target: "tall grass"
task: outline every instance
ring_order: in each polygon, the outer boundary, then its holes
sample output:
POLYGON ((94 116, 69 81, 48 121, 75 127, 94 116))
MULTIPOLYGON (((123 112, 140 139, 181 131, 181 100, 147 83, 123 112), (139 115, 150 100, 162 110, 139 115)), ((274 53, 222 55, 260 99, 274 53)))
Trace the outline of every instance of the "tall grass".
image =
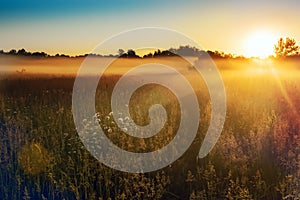
MULTIPOLYGON (((76 132, 71 109, 73 77, 43 77, 35 76, 29 77, 5 78, 1 80, 0 115, 0 199, 177 199, 300 199, 300 120, 299 116, 300 86, 299 75, 288 76, 289 72, 283 75, 261 74, 245 74, 243 70, 228 70, 221 71, 227 92, 227 115, 222 135, 212 152, 206 158, 199 160, 197 155, 210 120, 210 101, 203 81, 192 81, 194 89, 203 92, 198 95, 201 111, 200 125, 196 139, 188 150, 179 160, 159 171, 143 174, 132 174, 116 171, 100 163, 85 149, 76 132)), ((98 112, 97 116, 106 134, 116 144, 127 151, 146 152, 161 148, 171 141, 178 127, 179 107, 177 100, 167 89, 156 85, 147 85, 135 93, 129 106, 137 106, 131 112, 134 120, 141 125, 148 123, 146 108, 153 103, 160 103, 165 106, 169 117, 165 126, 157 136, 149 139, 137 139, 127 135, 117 126, 111 115, 109 101, 112 89, 119 76, 110 75, 101 79, 97 94, 96 108, 98 112)), ((125 116, 118 116, 125 121, 125 116)), ((199 76, 191 78, 197 80, 199 76)))

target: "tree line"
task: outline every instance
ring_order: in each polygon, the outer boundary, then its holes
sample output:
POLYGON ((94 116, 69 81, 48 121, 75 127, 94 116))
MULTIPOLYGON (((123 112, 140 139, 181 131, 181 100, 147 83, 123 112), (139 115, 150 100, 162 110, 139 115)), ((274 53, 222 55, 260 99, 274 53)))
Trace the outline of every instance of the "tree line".
MULTIPOLYGON (((7 52, 0 50, 0 55, 11 55, 15 56, 34 57, 39 57, 43 58, 48 57, 64 57, 68 58, 93 56, 98 57, 109 57, 132 58, 153 58, 157 57, 176 56, 195 56, 199 57, 204 56, 208 54, 213 58, 236 58, 236 56, 219 51, 213 51, 207 50, 209 51, 200 50, 195 47, 192 47, 188 45, 184 45, 186 46, 181 46, 178 48, 171 48, 167 50, 161 50, 159 49, 152 53, 149 53, 142 56, 136 54, 136 52, 132 49, 127 50, 127 53, 125 50, 121 49, 118 50, 118 54, 116 55, 111 54, 107 55, 95 54, 87 54, 75 56, 73 56, 62 54, 50 55, 44 52, 29 52, 27 51, 23 48, 19 50, 17 50, 13 49, 7 52)), ((238 56, 241 57, 243 56, 238 56)))
MULTIPOLYGON (((44 52, 28 52, 23 48, 19 50, 13 49, 7 52, 0 50, 0 55, 26 56, 27 57, 39 57, 43 58, 48 57, 63 57, 67 58, 74 57, 85 57, 89 56, 102 57, 110 57, 133 58, 149 58, 162 57, 179 56, 177 55, 184 56, 188 56, 203 57, 207 55, 207 54, 214 59, 221 59, 232 58, 245 59, 245 56, 238 56, 220 51, 215 51, 207 50, 208 51, 201 50, 197 49, 199 48, 189 46, 188 44, 184 46, 180 46, 177 48, 171 48, 167 50, 161 50, 159 49, 152 53, 149 53, 142 56, 137 55, 133 49, 128 49, 126 53, 124 49, 119 49, 117 55, 109 54, 110 55, 92 54, 87 54, 75 56, 71 56, 63 54, 57 54, 53 56, 48 54, 44 52)), ((296 43, 295 39, 287 37, 285 38, 280 38, 274 46, 274 54, 276 58, 300 58, 300 47, 296 43)))

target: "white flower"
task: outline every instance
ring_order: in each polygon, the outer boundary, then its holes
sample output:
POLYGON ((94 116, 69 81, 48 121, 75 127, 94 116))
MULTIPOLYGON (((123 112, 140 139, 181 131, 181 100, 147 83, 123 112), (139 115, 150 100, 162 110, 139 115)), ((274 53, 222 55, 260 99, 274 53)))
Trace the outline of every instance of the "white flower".
POLYGON ((121 123, 123 123, 123 119, 122 118, 118 118, 118 122, 121 123))

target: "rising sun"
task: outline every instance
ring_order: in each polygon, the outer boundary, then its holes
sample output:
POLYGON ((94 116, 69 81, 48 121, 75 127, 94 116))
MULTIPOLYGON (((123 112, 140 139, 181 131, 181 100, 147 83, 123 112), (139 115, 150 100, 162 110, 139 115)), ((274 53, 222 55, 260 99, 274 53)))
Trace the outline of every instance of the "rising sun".
POLYGON ((275 34, 268 32, 256 32, 248 36, 245 41, 245 56, 250 57, 254 57, 265 58, 271 55, 273 55, 274 51, 274 44, 276 43, 277 39, 277 38, 275 35, 275 34))

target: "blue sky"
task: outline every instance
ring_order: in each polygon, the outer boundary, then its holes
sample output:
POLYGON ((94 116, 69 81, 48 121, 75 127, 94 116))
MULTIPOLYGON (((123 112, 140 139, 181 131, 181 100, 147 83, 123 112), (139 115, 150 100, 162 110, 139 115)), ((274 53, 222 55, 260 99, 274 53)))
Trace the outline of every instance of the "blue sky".
POLYGON ((130 0, 132 1, 118 0, 114 1, 104 0, 86 0, 88 1, 80 0, 55 0, 49 1, 25 0, 1 0, 1 4, 0 11, 1 21, 10 21, 8 22, 23 20, 34 20, 65 17, 78 17, 87 15, 92 14, 97 15, 106 15, 113 14, 121 16, 123 14, 139 11, 148 11, 152 9, 155 11, 161 7, 168 7, 172 8, 186 4, 182 1, 175 0, 173 1, 162 1, 156 0, 146 1, 130 0))
POLYGON ((88 53, 99 43, 114 34, 133 28, 148 26, 163 27, 177 30, 196 40, 206 49, 221 50, 238 54, 244 54, 243 46, 244 40, 253 33, 260 30, 272 32, 277 36, 288 36, 293 37, 300 42, 300 21, 300 1, 293 0, 283 1, 276 0, 244 1, 231 0, 227 1, 181 1, 177 0, 169 1, 160 1, 156 0, 142 1, 135 0, 131 1, 119 0, 114 1, 86 0, 54 0, 50 1, 20 0, 0 0, 0 49, 6 50, 23 48, 33 51, 44 51, 52 54, 56 53, 77 54, 88 53))

